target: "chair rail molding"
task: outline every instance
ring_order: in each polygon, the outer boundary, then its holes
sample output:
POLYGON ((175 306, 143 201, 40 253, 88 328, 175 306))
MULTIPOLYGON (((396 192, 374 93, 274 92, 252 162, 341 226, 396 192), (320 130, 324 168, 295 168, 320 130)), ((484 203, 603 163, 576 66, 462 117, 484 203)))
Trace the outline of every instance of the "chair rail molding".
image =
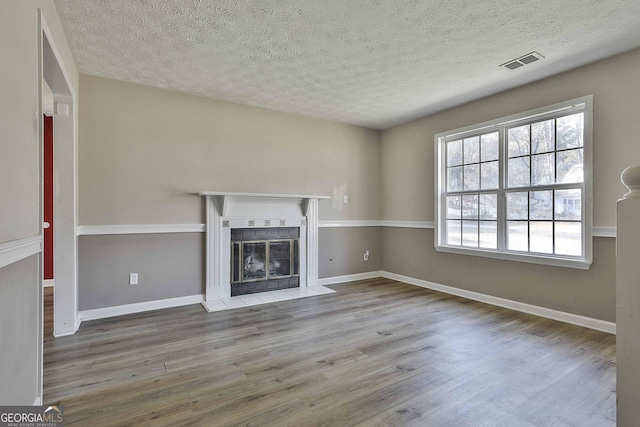
POLYGON ((0 268, 4 267, 36 254, 42 251, 42 236, 35 236, 33 237, 19 239, 3 243, 0 243, 0 268))
POLYGON ((82 225, 77 227, 76 232, 77 236, 96 235, 107 235, 130 234, 153 234, 176 233, 200 233, 205 232, 205 224, 132 224, 126 225, 82 225))

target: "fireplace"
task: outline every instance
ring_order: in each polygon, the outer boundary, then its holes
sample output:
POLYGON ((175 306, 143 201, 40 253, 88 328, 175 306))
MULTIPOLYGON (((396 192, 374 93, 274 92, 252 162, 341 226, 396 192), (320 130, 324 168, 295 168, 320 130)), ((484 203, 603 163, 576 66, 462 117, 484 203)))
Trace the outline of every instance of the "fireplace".
POLYGON ((231 296, 235 296, 291 288, 299 287, 299 229, 295 227, 282 227, 280 228, 264 228, 260 229, 238 228, 231 230, 231 296))
POLYGON ((318 285, 318 201, 330 197, 301 195, 218 192, 203 192, 199 195, 206 197, 206 237, 207 243, 205 300, 202 305, 209 311, 215 311, 221 300, 251 293, 261 293, 279 289, 302 288, 318 285))

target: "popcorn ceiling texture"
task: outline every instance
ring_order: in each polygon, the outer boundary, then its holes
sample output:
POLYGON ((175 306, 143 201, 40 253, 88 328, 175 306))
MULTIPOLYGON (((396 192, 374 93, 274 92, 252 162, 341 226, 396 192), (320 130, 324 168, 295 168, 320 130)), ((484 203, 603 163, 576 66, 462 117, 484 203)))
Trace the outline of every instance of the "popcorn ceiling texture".
POLYGON ((83 73, 137 83, 249 105, 382 129, 449 107, 551 75, 611 55, 640 46, 640 1, 620 0, 512 0, 508 1, 486 0, 324 0, 320 1, 198 0, 54 0, 79 69, 83 73), (498 65, 532 51, 538 51, 547 58, 512 72, 498 65))

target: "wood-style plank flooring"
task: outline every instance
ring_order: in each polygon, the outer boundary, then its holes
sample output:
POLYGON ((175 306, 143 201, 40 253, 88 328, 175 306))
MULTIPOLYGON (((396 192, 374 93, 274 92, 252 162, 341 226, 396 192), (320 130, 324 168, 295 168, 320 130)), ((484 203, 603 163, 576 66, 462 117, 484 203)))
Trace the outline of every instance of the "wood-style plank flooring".
POLYGON ((225 426, 229 425, 288 426, 615 426, 615 336, 484 304, 384 279, 376 279, 332 286, 337 293, 209 314, 197 305, 83 323, 77 335, 61 338, 45 337, 44 402, 64 405, 65 425, 90 426, 144 425, 163 426, 225 426))

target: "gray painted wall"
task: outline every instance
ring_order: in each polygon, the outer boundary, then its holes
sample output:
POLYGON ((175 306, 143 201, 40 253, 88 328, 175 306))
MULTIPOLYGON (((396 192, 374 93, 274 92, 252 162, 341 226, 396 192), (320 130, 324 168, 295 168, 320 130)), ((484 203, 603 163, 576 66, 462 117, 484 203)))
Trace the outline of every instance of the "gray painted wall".
MULTIPOLYGON (((196 193, 200 191, 233 191, 330 195, 333 199, 319 201, 319 220, 364 220, 380 218, 380 133, 370 129, 217 101, 139 85, 83 75, 80 81, 79 213, 80 225, 154 224, 197 224, 205 222, 204 201, 196 193), (348 204, 343 203, 343 195, 349 196, 348 204)), ((82 236, 79 245, 79 309, 83 310, 204 293, 205 248, 203 235, 167 235, 82 236), (128 275, 133 272, 140 273, 141 284, 136 287, 128 286, 128 275)), ((319 277, 380 270, 379 229, 375 228, 320 230, 320 250, 324 260, 333 257, 333 262, 320 262, 319 277), (371 261, 362 262, 362 250, 372 251, 371 261)))
POLYGON ((79 297, 79 309, 84 310, 129 304, 171 298, 204 294, 205 263, 205 233, 172 233, 164 234, 84 236, 79 237, 79 282, 81 286, 79 297), (139 281, 138 285, 129 285, 129 273, 139 273, 139 281))
POLYGON ((626 167, 636 163, 640 157, 640 145, 637 140, 640 132, 640 87, 637 83, 636 71, 640 69, 640 48, 611 58, 524 86, 438 113, 382 131, 382 219, 390 220, 434 221, 434 135, 443 132, 479 123, 590 94, 594 95, 593 147, 594 151, 594 226, 615 226, 615 203, 626 191, 620 180, 620 174, 626 167))
POLYGON ((0 242, 38 235, 40 222, 38 206, 39 190, 39 150, 37 132, 34 114, 37 110, 38 65, 37 58, 37 16, 35 8, 18 2, 3 2, 0 17, 0 52, 3 58, 12 58, 0 68, 0 144, 0 216, 0 242))
MULTIPOLYGON (((640 50, 635 50, 569 72, 413 121, 382 132, 382 216, 386 220, 434 221, 434 135, 443 132, 589 94, 594 94, 594 161, 594 226, 615 226, 615 203, 626 191, 619 178, 621 171, 640 160, 640 120, 640 90, 634 70, 640 70, 640 50)), ((615 321, 615 239, 594 238, 594 263, 589 271, 548 267, 532 264, 498 261, 487 258, 435 253, 432 230, 406 230, 385 228, 382 235, 383 269, 395 273, 504 298, 609 321, 615 321)))
POLYGON ((382 270, 471 291, 611 322, 615 322, 616 303, 615 294, 615 238, 594 238, 594 262, 588 271, 501 260, 474 256, 465 256, 434 251, 433 229, 416 230, 390 227, 382 230, 382 270))
POLYGON ((37 342, 39 338, 37 309, 40 289, 38 277, 38 256, 33 256, 0 269, 0 341, 1 345, 0 358, 0 405, 32 405, 38 392, 38 378, 39 374, 38 363, 37 342))
POLYGON ((129 83, 82 75, 80 83, 79 213, 80 225, 136 224, 191 224, 204 222, 203 202, 195 193, 202 191, 232 191, 326 195, 349 194, 348 205, 336 200, 319 201, 320 220, 375 219, 380 218, 380 132, 369 129, 218 101, 129 83))
POLYGON ((319 274, 320 278, 332 277, 380 270, 382 265, 381 236, 381 227, 352 227, 350 228, 319 228, 319 274), (369 261, 363 261, 363 253, 368 250, 370 252, 369 261))
MULTIPOLYGON (((205 233, 170 233, 159 234, 80 236, 79 241, 79 280, 81 287, 79 309, 85 310, 193 295, 204 294, 205 278, 205 233), (130 273, 139 273, 139 285, 128 285, 130 273)), ((354 227, 350 228, 320 228, 319 233, 319 268, 321 278, 381 270, 380 227, 354 227), (366 249, 370 251, 370 261, 363 261, 363 253, 366 249)))

